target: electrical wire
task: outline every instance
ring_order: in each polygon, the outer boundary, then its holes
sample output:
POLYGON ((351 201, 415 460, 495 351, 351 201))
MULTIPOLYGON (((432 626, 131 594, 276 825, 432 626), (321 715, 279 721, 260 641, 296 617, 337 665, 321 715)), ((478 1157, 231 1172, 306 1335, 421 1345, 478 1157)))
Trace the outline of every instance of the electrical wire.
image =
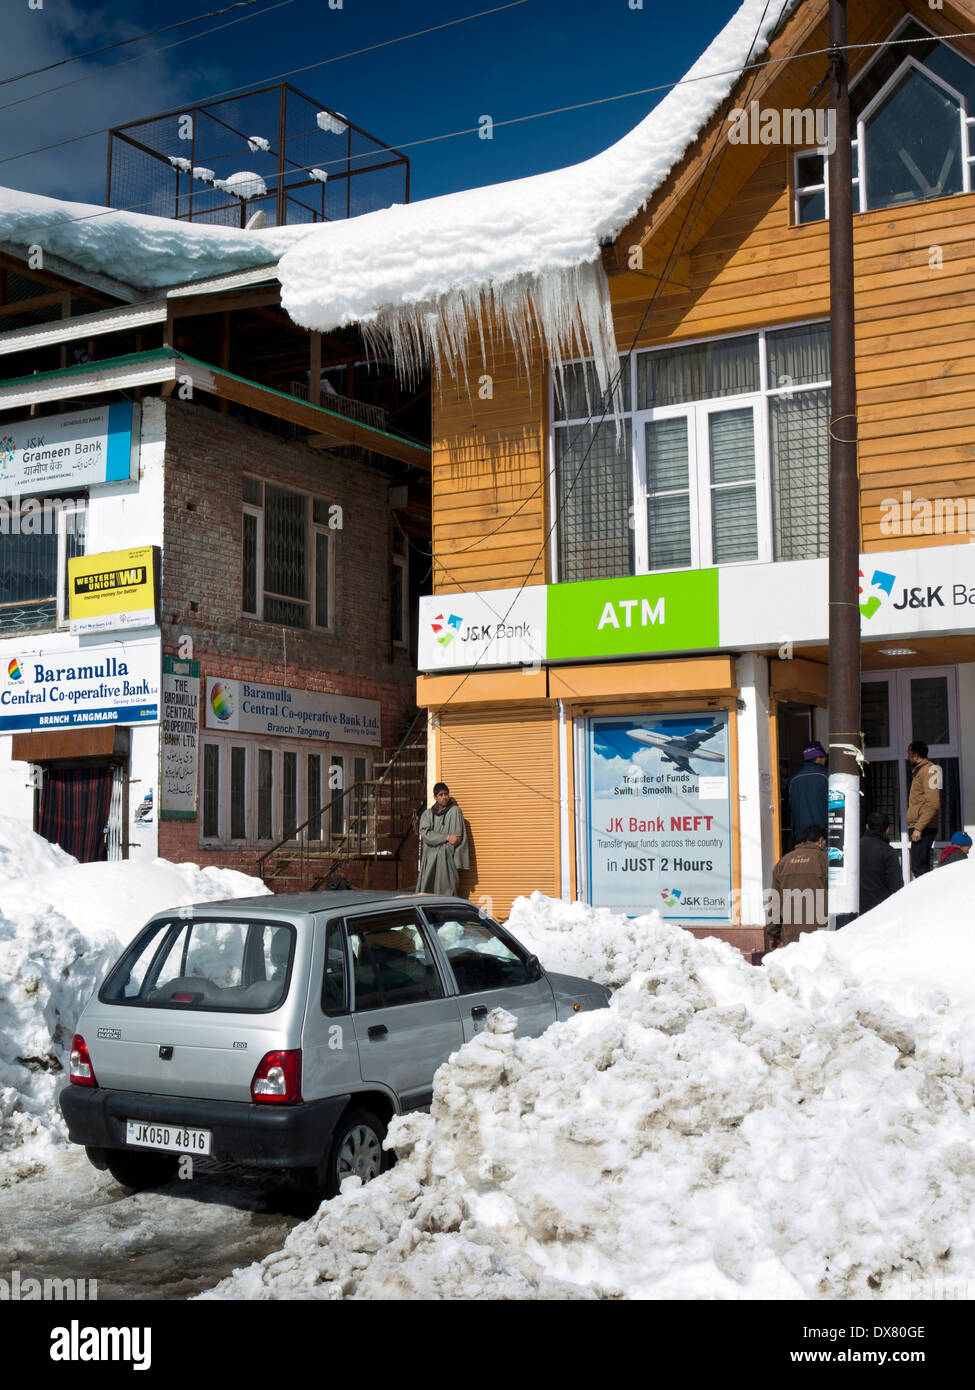
MULTIPOLYGON (((156 37, 175 28, 224 14, 238 8, 249 8, 258 3, 258 0, 236 0, 236 3, 225 6, 221 9, 205 12, 181 21, 177 21, 157 29, 78 54, 71 55, 40 67, 0 79, 0 86, 6 85, 53 70, 58 67, 99 55, 133 43, 156 37)), ((108 68, 101 71, 113 70, 108 68)))
MULTIPOLYGON (((66 82, 21 97, 0 106, 0 112, 39 98, 103 76, 120 68, 167 51, 173 48, 194 42, 206 36, 240 23, 259 18, 275 10, 291 4, 296 0, 276 0, 278 2, 252 14, 241 16, 197 33, 136 55, 66 82)), ((249 5, 257 0, 247 0, 249 5)))
MULTIPOLYGON (((416 38, 424 36, 528 3, 528 0, 510 0, 508 3, 376 43, 308 65, 186 102, 187 107, 199 105, 248 91, 256 86, 262 86, 301 74, 305 72, 416 38)), ((111 132, 116 126, 101 128, 0 159, 0 165, 111 132)), ((283 4, 292 0, 282 0, 283 4)))

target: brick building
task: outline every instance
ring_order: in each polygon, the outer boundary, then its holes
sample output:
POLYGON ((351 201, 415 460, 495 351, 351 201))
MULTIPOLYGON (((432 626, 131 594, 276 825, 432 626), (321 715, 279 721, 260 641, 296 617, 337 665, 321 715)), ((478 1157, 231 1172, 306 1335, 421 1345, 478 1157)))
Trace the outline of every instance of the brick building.
POLYGON ((59 259, 36 270, 6 251, 0 259, 0 411, 5 498, 0 545, 0 795, 5 810, 83 858, 168 858, 264 872, 277 887, 308 886, 331 873, 379 885, 411 878, 409 818, 426 791, 421 751, 388 765, 415 718, 415 612, 429 561, 428 419, 381 363, 369 365, 358 334, 312 335, 290 323, 267 273, 211 281, 193 296, 121 285, 59 259), (73 585, 114 588, 138 574, 156 589, 149 597, 120 599, 111 615, 79 621, 73 585))

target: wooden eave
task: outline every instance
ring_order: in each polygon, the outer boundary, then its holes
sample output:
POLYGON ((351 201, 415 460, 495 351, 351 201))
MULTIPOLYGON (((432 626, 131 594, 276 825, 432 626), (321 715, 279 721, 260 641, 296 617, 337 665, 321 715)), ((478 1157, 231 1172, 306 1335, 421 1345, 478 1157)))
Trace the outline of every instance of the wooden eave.
POLYGON ((350 444, 429 472, 431 448, 368 425, 169 348, 165 347, 93 363, 79 365, 0 382, 0 410, 9 410, 46 402, 153 384, 162 386, 164 395, 171 392, 177 381, 188 380, 194 389, 245 406, 314 432, 303 442, 317 449, 350 444))
MULTIPOLYGON (((703 178, 709 197, 699 200, 692 227, 682 239, 678 260, 672 264, 668 278, 675 285, 685 284, 687 268, 686 256, 771 152, 769 145, 729 145, 728 112, 756 100, 767 107, 824 107, 829 92, 825 84, 815 89, 828 70, 825 52, 786 60, 789 55, 824 49, 828 44, 828 0, 804 0, 773 39, 761 67, 744 74, 734 90, 660 188, 603 252, 603 264, 610 277, 627 273, 633 248, 641 248, 643 276, 659 273, 672 258, 687 209, 703 178), (726 151, 732 162, 731 178, 726 163, 724 177, 714 169, 726 151)), ((849 44, 880 42, 902 18, 910 13, 934 32, 942 34, 975 62, 975 40, 956 38, 956 32, 975 29, 975 0, 946 0, 942 11, 906 1, 893 13, 887 0, 861 0, 849 13, 849 44)), ((874 51, 862 51, 851 54, 851 70, 854 75, 873 58, 874 51)))

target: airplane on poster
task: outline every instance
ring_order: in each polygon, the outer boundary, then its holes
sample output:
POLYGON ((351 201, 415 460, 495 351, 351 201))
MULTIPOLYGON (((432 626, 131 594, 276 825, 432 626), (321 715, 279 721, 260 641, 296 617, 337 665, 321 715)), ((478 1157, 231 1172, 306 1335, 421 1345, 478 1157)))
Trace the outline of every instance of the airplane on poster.
POLYGON ((699 748, 700 744, 722 731, 723 725, 717 724, 702 730, 698 730, 684 736, 671 736, 664 732, 654 732, 642 729, 629 730, 627 735, 631 740, 657 750, 661 756, 676 765, 681 772, 694 773, 690 763, 691 758, 708 762, 724 762, 724 755, 714 750, 699 748))

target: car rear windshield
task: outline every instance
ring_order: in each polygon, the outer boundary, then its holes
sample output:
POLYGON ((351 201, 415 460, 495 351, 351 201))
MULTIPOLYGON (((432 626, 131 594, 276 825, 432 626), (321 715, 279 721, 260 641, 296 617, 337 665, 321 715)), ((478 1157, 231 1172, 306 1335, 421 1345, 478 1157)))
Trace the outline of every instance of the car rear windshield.
POLYGON ((294 926, 280 922, 208 918, 153 922, 137 937, 108 976, 98 996, 101 1002, 133 1006, 172 1008, 184 1010, 256 1013, 274 1010, 285 1000, 290 982, 296 935, 294 926))

